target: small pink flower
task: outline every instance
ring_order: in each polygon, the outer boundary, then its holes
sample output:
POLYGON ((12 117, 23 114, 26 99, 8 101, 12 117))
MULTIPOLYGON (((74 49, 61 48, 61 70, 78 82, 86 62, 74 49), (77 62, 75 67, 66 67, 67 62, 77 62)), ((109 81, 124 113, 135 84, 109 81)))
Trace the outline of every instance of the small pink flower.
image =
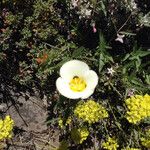
POLYGON ((131 97, 132 96, 134 95, 135 89, 129 89, 129 92, 128 90, 127 96, 131 97))
POLYGON ((93 32, 96 33, 97 31, 96 26, 95 28, 95 23, 92 24, 93 30, 93 32))
POLYGON ((93 27, 93 32, 96 33, 97 31, 96 27, 93 27))

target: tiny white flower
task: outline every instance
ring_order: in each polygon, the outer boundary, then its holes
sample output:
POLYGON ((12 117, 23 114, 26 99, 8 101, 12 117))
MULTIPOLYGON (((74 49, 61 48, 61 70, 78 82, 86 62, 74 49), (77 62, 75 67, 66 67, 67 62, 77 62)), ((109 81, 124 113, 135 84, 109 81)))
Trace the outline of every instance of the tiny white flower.
POLYGON ((111 68, 107 68, 108 71, 107 72, 108 74, 113 75, 115 72, 112 67, 111 68))
POLYGON ((98 77, 95 71, 89 69, 88 65, 85 63, 81 61, 77 60, 73 60, 66 62, 60 69, 60 76, 57 80, 56 82, 56 86, 59 92, 64 96, 71 99, 76 99, 80 98, 85 99, 92 95, 94 91, 96 86, 98 83, 98 77))
POLYGON ((78 0, 72 0, 71 3, 74 8, 78 6, 78 0))
POLYGON ((119 41, 119 42, 123 43, 123 38, 126 36, 124 35, 117 34, 117 39, 116 37, 115 41, 119 41))
POLYGON ((86 9, 85 12, 85 16, 88 16, 86 17, 91 16, 91 14, 92 10, 90 10, 86 9))
POLYGON ((91 16, 92 10, 86 8, 82 8, 80 13, 82 13, 80 14, 84 17, 90 17, 91 16))
POLYGON ((137 9, 137 5, 134 0, 131 0, 131 4, 130 2, 131 7, 133 10, 137 9))

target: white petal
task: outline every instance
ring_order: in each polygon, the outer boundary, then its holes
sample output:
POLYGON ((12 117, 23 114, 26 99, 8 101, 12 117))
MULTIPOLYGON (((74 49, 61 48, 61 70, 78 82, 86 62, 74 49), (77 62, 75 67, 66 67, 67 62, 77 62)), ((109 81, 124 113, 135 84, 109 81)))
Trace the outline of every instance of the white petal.
POLYGON ((115 39, 115 41, 119 41, 119 42, 123 43, 123 39, 118 37, 118 38, 115 39))
POLYGON ((85 89, 81 94, 81 98, 84 99, 88 98, 89 97, 94 93, 94 89, 85 89))
POLYGON ((90 70, 85 74, 84 79, 85 80, 87 84, 87 88, 90 89, 94 89, 98 83, 98 77, 95 71, 91 70, 90 70))
POLYGON ((83 77, 85 73, 89 70, 89 68, 87 64, 81 61, 77 60, 72 60, 70 61, 65 63, 60 69, 60 76, 65 79, 69 81, 75 76, 83 77))
POLYGON ((65 80, 63 78, 59 77, 56 82, 56 86, 61 95, 62 95, 68 98, 72 99, 76 99, 81 98, 81 91, 80 93, 78 92, 73 92, 69 87, 69 83, 65 80))

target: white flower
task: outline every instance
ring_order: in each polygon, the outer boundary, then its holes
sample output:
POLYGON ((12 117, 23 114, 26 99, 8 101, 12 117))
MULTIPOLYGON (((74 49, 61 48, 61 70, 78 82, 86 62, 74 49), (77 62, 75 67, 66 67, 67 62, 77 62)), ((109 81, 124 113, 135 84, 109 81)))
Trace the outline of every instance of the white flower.
POLYGON ((117 39, 116 37, 115 41, 119 41, 119 42, 123 43, 123 38, 126 36, 124 35, 117 34, 117 39))
POLYGON ((78 6, 78 0, 72 0, 71 3, 74 8, 78 6))
POLYGON ((112 68, 107 68, 108 71, 107 72, 108 74, 113 75, 115 72, 113 68, 111 67, 112 68))
POLYGON ((96 86, 98 83, 98 77, 95 71, 89 69, 88 65, 85 63, 81 61, 77 60, 73 60, 66 62, 60 69, 60 76, 57 80, 56 82, 56 86, 59 92, 64 96, 71 99, 76 99, 80 98, 85 99, 92 95, 96 86))
POLYGON ((81 16, 85 18, 85 17, 89 18, 91 16, 92 10, 91 10, 87 8, 82 8, 80 12, 81 16))
POLYGON ((88 16, 86 17, 91 16, 91 14, 92 10, 90 10, 86 9, 85 12, 85 16, 88 16))
POLYGON ((134 0, 131 0, 130 5, 131 10, 133 10, 137 9, 137 5, 134 0))

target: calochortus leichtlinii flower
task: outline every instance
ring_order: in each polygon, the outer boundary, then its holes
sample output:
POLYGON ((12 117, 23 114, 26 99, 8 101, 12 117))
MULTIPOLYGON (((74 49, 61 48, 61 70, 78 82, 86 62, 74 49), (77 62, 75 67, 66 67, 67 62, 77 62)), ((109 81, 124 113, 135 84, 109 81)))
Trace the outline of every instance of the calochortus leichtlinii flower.
POLYGON ((98 83, 98 77, 95 71, 89 69, 89 66, 85 63, 81 61, 77 60, 73 60, 66 62, 60 69, 60 76, 57 80, 56 82, 56 86, 59 92, 64 96, 71 99, 76 99, 80 98, 85 99, 92 95, 94 91, 96 86, 98 83))
POLYGON ((13 130, 14 121, 9 117, 11 116, 6 116, 4 120, 0 119, 0 141, 8 138, 11 138, 12 134, 12 128, 13 130))
POLYGON ((74 111, 74 113, 78 118, 83 120, 84 122, 88 122, 89 124, 97 122, 101 119, 109 117, 108 116, 108 114, 105 108, 100 104, 92 100, 88 100, 87 102, 82 102, 82 101, 78 103, 74 111))
POLYGON ((127 106, 128 110, 126 114, 126 119, 131 123, 135 124, 139 122, 143 119, 149 117, 150 117, 150 95, 147 94, 143 96, 142 95, 138 95, 132 96, 125 101, 125 102, 127 106))

